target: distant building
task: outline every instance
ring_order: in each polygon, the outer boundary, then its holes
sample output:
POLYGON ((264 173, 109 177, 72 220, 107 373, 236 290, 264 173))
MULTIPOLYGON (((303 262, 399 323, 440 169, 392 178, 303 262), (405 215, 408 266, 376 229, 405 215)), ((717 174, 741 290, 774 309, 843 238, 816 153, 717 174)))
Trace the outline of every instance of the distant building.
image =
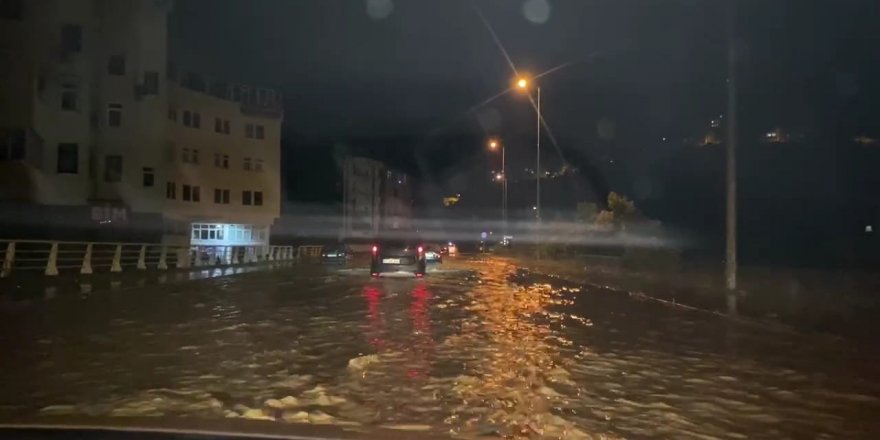
POLYGON ((372 238, 387 230, 398 230, 405 231, 412 229, 413 203, 412 179, 405 174, 391 169, 381 162, 367 158, 351 157, 345 159, 343 166, 343 238, 372 238))
POLYGON ((268 227, 280 215, 280 129, 283 118, 280 94, 270 89, 214 81, 190 74, 179 75, 168 66, 167 19, 172 2, 159 0, 55 0, 3 1, 0 10, 0 165, 0 202, 5 213, 20 211, 39 218, 39 225, 26 216, 0 215, 0 223, 26 235, 29 222, 35 235, 64 235, 68 239, 160 240, 197 245, 245 245, 255 247, 268 244, 268 227))

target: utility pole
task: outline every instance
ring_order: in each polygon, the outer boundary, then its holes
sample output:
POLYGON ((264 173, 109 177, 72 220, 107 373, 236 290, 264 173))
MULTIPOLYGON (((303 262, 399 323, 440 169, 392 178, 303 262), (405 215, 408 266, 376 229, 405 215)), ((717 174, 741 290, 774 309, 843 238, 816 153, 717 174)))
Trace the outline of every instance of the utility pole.
POLYGON ((736 315, 736 299, 735 292, 737 284, 737 182, 736 163, 737 131, 737 69, 736 14, 736 0, 729 0, 728 17, 728 47, 727 114, 728 118, 726 152, 726 245, 725 276, 727 292, 728 313, 736 315))

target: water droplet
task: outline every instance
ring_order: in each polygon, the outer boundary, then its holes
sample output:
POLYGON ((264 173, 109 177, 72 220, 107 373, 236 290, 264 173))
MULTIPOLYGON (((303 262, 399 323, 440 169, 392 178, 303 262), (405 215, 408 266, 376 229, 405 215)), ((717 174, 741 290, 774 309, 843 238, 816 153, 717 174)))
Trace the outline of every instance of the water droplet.
POLYGON ((526 19, 535 24, 543 24, 550 18, 551 8, 547 0, 526 0, 523 6, 523 13, 526 19))

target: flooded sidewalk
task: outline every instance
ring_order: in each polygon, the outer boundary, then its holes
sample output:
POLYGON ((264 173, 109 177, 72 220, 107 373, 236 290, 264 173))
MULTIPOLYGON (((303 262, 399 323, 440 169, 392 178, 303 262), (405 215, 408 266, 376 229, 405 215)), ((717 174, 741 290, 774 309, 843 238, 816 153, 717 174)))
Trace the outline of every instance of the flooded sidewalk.
POLYGON ((8 385, 0 392, 0 416, 195 417, 207 420, 239 418, 291 425, 329 424, 362 430, 374 427, 468 437, 563 438, 700 437, 731 438, 872 438, 880 436, 880 425, 873 416, 880 410, 876 349, 825 338, 740 325, 710 314, 690 312, 608 291, 530 274, 505 259, 452 260, 422 279, 371 279, 364 270, 330 267, 305 272, 294 268, 107 292, 34 303, 17 311, 0 310, 0 340, 7 354, 0 359, 0 371, 8 385))

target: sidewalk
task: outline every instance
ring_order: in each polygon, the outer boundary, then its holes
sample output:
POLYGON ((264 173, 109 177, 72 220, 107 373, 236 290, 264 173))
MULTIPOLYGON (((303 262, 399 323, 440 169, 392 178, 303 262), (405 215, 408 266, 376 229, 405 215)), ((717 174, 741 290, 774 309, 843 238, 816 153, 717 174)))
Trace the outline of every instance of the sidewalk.
MULTIPOLYGON (((783 324, 805 331, 813 331, 860 339, 873 338, 880 329, 880 322, 876 318, 880 313, 880 281, 872 274, 864 272, 798 269, 776 269, 745 267, 740 270, 737 294, 737 316, 767 323, 783 324)), ((513 257, 525 267, 538 273, 557 276, 576 282, 615 290, 722 314, 727 314, 727 294, 720 269, 694 265, 671 270, 629 269, 621 265, 571 258, 551 260, 513 257)))

